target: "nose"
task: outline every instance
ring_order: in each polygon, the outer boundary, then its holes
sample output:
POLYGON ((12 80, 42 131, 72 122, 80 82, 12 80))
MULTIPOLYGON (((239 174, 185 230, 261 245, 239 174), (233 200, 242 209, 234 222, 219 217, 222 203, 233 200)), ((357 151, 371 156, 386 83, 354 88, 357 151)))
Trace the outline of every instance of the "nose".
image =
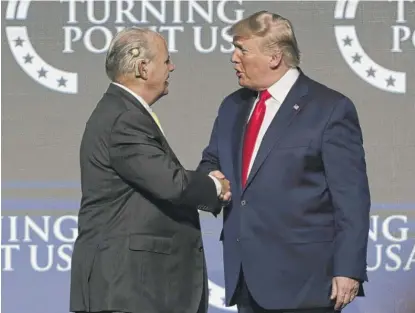
POLYGON ((235 49, 232 54, 231 57, 231 62, 234 63, 238 63, 238 58, 236 49, 235 49))
POLYGON ((169 66, 169 72, 173 72, 175 69, 175 64, 174 64, 171 62, 169 66))

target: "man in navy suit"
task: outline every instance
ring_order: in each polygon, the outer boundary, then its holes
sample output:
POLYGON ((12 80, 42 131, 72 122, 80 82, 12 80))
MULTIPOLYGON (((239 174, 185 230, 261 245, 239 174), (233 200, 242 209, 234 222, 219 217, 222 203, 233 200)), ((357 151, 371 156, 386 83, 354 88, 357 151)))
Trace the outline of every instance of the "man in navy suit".
POLYGON ((232 191, 232 201, 224 206, 224 225, 221 237, 223 242, 226 296, 227 306, 236 304, 240 313, 274 312, 329 313, 342 309, 357 296, 363 295, 363 282, 367 281, 366 259, 369 224, 370 198, 361 130, 354 104, 345 96, 305 76, 299 68, 299 51, 291 23, 279 15, 261 11, 235 24, 231 29, 235 48, 232 61, 241 88, 228 96, 221 105, 214 125, 209 144, 204 151, 198 170, 230 179, 232 191))

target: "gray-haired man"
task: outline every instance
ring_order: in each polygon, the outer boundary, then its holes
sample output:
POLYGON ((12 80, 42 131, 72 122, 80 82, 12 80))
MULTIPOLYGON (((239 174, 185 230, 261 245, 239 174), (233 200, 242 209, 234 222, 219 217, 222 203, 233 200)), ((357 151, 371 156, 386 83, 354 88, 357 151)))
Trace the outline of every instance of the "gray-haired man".
POLYGON ((79 214, 79 235, 74 246, 72 261, 70 310, 74 312, 127 312, 131 313, 186 312, 207 312, 207 280, 198 209, 215 213, 221 201, 230 198, 229 181, 184 169, 167 142, 158 121, 150 107, 158 99, 168 93, 168 78, 174 67, 170 60, 165 40, 158 33, 138 28, 129 28, 117 34, 109 48, 106 61, 106 72, 112 82, 88 120, 81 145, 80 156, 82 191, 82 199, 79 214))

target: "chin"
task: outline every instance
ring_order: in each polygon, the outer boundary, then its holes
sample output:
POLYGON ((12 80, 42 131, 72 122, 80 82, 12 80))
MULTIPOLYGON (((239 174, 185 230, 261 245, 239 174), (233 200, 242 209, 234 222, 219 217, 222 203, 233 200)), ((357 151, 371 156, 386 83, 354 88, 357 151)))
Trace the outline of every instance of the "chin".
POLYGON ((250 87, 245 84, 247 83, 245 83, 240 79, 239 78, 238 83, 241 87, 249 88, 250 87))

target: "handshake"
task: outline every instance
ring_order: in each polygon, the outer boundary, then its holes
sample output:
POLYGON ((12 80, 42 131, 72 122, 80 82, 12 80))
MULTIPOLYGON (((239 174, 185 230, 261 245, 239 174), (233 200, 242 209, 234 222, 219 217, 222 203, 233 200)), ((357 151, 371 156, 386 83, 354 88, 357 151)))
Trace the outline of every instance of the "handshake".
POLYGON ((213 176, 218 179, 221 184, 221 188, 222 186, 221 192, 218 198, 224 202, 226 202, 230 201, 231 197, 230 183, 225 177, 223 173, 217 170, 209 173, 210 176, 213 176))

